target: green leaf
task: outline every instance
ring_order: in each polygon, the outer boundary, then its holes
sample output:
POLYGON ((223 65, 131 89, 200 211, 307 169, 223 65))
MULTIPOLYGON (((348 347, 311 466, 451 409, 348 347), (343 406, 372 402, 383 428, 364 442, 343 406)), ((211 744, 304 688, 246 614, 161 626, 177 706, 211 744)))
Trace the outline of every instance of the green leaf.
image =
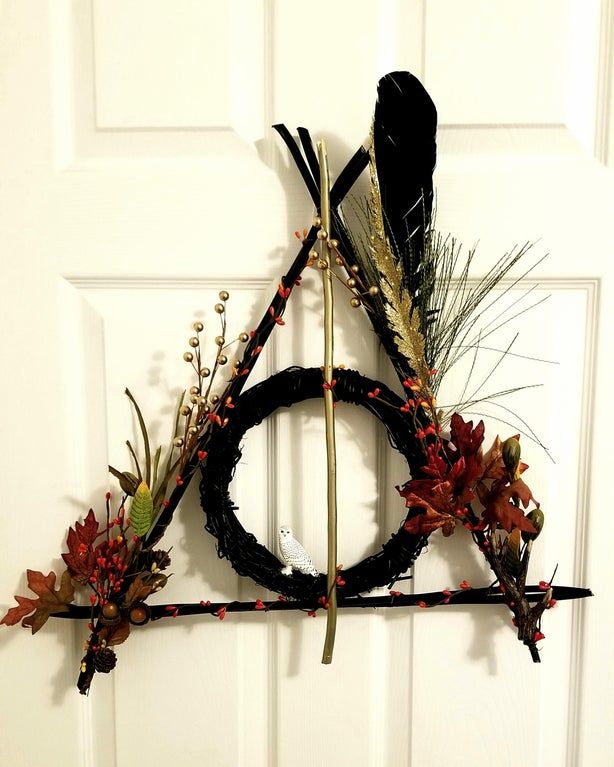
POLYGON ((141 482, 138 487, 134 496, 131 507, 130 514, 131 523, 134 533, 140 537, 145 536, 150 529, 153 519, 153 500, 149 488, 145 482, 141 482))
POLYGON ((135 399, 127 387, 125 393, 129 399, 136 413, 142 436, 145 452, 145 477, 147 483, 151 482, 151 454, 149 438, 145 422, 140 409, 135 399))

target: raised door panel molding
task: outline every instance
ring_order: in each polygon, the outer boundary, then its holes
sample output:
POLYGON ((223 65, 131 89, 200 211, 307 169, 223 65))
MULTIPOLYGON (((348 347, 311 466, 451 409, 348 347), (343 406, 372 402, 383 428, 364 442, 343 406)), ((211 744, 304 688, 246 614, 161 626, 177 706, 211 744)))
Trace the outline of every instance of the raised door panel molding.
MULTIPOLYGON (((143 411, 153 443, 168 445, 178 393, 193 382, 190 365, 182 360, 194 318, 203 320, 203 365, 210 362, 219 328, 219 316, 212 311, 220 285, 230 290, 228 343, 265 308, 271 286, 267 279, 229 278, 225 280, 72 275, 61 280, 64 389, 70 421, 64 430, 71 440, 69 459, 75 497, 100 510, 107 484, 106 463, 128 468, 125 438, 139 445, 138 430, 122 391, 128 384, 143 411)), ((145 762, 173 762, 181 754, 181 764, 232 764, 241 767, 263 767, 273 759, 267 711, 277 688, 277 669, 268 658, 275 643, 275 625, 256 615, 257 620, 202 618, 166 622, 135 633, 131 641, 120 647, 115 674, 98 678, 83 719, 84 764, 119 767, 134 763, 135 732, 149 733, 139 740, 138 750, 145 762), (164 696, 190 704, 181 715, 203 726, 184 727, 177 738, 168 735, 169 722, 175 726, 164 696)), ((164 548, 172 547, 172 579, 156 600, 163 603, 264 598, 263 590, 238 576, 227 561, 216 556, 214 539, 203 529, 205 520, 195 487, 185 496, 164 538, 164 548)), ((273 544, 268 510, 274 505, 271 419, 249 435, 231 492, 241 508, 240 518, 264 543, 273 544)), ((65 659, 68 674, 75 674, 83 640, 87 635, 86 621, 74 624, 75 640, 71 659, 65 659)), ((269 376, 274 369, 275 339, 271 338, 255 373, 255 380, 269 376)), ((234 342, 228 353, 230 357, 238 345, 234 342)))
POLYGON ((220 4, 209 0, 154 0, 85 0, 79 3, 57 0, 50 18, 56 164, 61 168, 84 168, 99 162, 172 159, 176 161, 224 155, 240 159, 257 156, 253 145, 267 133, 270 112, 266 62, 269 46, 268 2, 262 0, 246 3, 235 0, 220 4))
POLYGON ((135 128, 204 127, 209 128, 230 127, 228 95, 229 65, 228 56, 229 17, 227 5, 209 0, 94 0, 93 8, 95 65, 96 121, 99 128, 135 128))
POLYGON ((440 123, 449 126, 564 126, 581 146, 592 152, 595 144, 595 127, 599 106, 598 83, 600 36, 600 3, 596 0, 563 2, 548 0, 538 3, 527 0, 502 0, 496 3, 483 0, 432 0, 426 7, 424 82, 439 108, 440 123))

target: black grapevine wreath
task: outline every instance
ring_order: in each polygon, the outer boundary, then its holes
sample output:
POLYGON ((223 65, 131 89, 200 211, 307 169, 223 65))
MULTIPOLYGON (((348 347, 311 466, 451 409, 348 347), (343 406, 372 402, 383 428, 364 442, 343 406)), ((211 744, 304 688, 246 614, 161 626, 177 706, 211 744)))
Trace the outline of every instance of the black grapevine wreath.
POLYGON ((133 395, 126 390, 140 426, 142 450, 127 443, 133 466, 129 471, 108 467, 122 489, 118 502, 107 492, 102 521, 91 511, 68 531, 62 576, 27 570, 27 580, 34 597, 19 596, 0 622, 8 626, 20 623, 36 633, 50 617, 88 619, 90 631, 80 669, 77 689, 86 695, 95 673, 110 673, 117 661, 113 647, 125 641, 134 627, 168 617, 209 614, 223 620, 229 612, 302 610, 311 616, 326 610, 327 628, 322 662, 331 663, 338 607, 431 607, 453 603, 505 603, 520 640, 527 646, 534 661, 538 661, 542 614, 559 600, 589 596, 589 590, 553 585, 551 578, 529 587, 526 582, 532 548, 544 525, 544 514, 525 481, 518 434, 484 448, 484 423, 466 422, 459 413, 438 408, 436 395, 445 373, 484 336, 474 319, 493 290, 527 252, 528 244, 505 254, 475 286, 467 280, 473 253, 464 254, 454 240, 440 236, 432 226, 433 181, 436 153, 436 107, 419 81, 408 72, 393 72, 380 80, 369 146, 359 148, 330 188, 326 146, 321 140, 315 149, 307 129, 298 128, 299 145, 283 125, 274 126, 288 147, 317 211, 310 229, 296 234, 302 245, 257 328, 230 338, 227 326, 228 291, 221 290, 215 310, 221 321, 212 364, 203 358, 204 324, 196 321, 184 359, 194 370, 195 382, 177 403, 173 440, 166 450, 151 445, 145 420, 133 395), (279 409, 313 398, 324 399, 328 469, 328 573, 320 574, 288 527, 279 531, 280 560, 239 523, 229 489, 247 432, 279 409), (406 459, 409 478, 398 490, 406 503, 406 516, 379 552, 346 569, 337 564, 334 406, 338 401, 366 408, 383 424, 393 447, 406 459), (151 605, 146 600, 166 585, 172 556, 159 544, 193 475, 200 474, 200 494, 208 531, 217 538, 218 556, 227 558, 235 569, 279 597, 248 602, 151 605), (244 391, 250 375, 273 329, 284 325, 284 310, 306 267, 318 269, 322 274, 325 314, 324 364, 322 368, 289 368, 244 391), (449 537, 458 525, 465 526, 494 573, 493 585, 474 589, 465 579, 455 588, 408 596, 394 589, 437 529, 449 537), (399 393, 354 371, 336 367, 333 358, 333 279, 349 292, 351 306, 365 311, 399 379, 399 393), (368 166, 370 183, 369 197, 353 206, 357 227, 350 227, 342 204, 358 177, 368 166), (90 607, 73 605, 76 588, 88 590, 90 607), (370 596, 371 589, 388 585, 388 596, 370 596))

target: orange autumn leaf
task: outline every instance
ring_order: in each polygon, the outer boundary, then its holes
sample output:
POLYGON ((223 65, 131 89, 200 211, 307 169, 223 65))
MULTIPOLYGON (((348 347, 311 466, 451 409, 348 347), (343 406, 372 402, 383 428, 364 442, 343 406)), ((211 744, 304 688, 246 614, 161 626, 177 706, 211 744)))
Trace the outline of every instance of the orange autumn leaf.
POLYGON ((485 499, 485 508, 482 516, 493 530, 499 525, 509 533, 515 528, 531 533, 537 533, 534 527, 514 501, 519 501, 525 509, 532 500, 539 507, 532 495, 531 490, 522 479, 518 479, 509 485, 496 484, 487 495, 485 499))
POLYGON ((406 532, 415 535, 429 535, 436 530, 441 528, 445 536, 449 535, 454 531, 455 519, 451 515, 439 512, 417 495, 411 494, 407 497, 407 506, 414 507, 422 507, 425 511, 414 516, 404 522, 404 528, 406 532))
POLYGON ((14 596, 19 606, 10 608, 0 623, 9 626, 14 625, 20 621, 22 626, 31 628, 33 635, 40 629, 52 614, 68 611, 68 605, 74 600, 74 587, 72 583, 70 572, 66 569, 61 577, 59 590, 55 591, 56 575, 52 571, 46 576, 38 571, 27 570, 28 587, 37 595, 37 599, 19 596, 14 596))

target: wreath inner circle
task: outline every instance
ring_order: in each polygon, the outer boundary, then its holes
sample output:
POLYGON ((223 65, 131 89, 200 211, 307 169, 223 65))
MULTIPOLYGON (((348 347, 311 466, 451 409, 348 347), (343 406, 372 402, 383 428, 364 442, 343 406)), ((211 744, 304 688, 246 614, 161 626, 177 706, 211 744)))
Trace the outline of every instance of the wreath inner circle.
MULTIPOLYGON (((267 589, 294 599, 315 599, 326 592, 326 574, 315 577, 294 571, 290 576, 282 574, 283 563, 251 533, 244 528, 236 515, 237 507, 229 495, 229 486, 242 454, 241 443, 247 431, 279 409, 311 399, 323 397, 323 376, 320 368, 291 367, 272 376, 244 392, 236 402, 228 425, 216 430, 210 440, 208 456, 201 469, 200 496, 206 519, 205 529, 217 538, 218 556, 228 559, 237 573, 250 578, 267 589)), ((368 378, 353 370, 335 369, 335 396, 338 401, 363 407, 372 413, 386 428, 390 443, 406 460, 411 476, 418 476, 425 460, 420 443, 415 436, 412 422, 399 409, 405 402, 384 384, 368 378), (367 395, 378 387, 383 396, 380 400, 367 395)), ((376 554, 371 555, 349 568, 342 571, 345 585, 338 590, 345 596, 352 596, 391 583, 411 566, 426 543, 426 537, 408 533, 403 526, 404 518, 399 528, 376 554)))

